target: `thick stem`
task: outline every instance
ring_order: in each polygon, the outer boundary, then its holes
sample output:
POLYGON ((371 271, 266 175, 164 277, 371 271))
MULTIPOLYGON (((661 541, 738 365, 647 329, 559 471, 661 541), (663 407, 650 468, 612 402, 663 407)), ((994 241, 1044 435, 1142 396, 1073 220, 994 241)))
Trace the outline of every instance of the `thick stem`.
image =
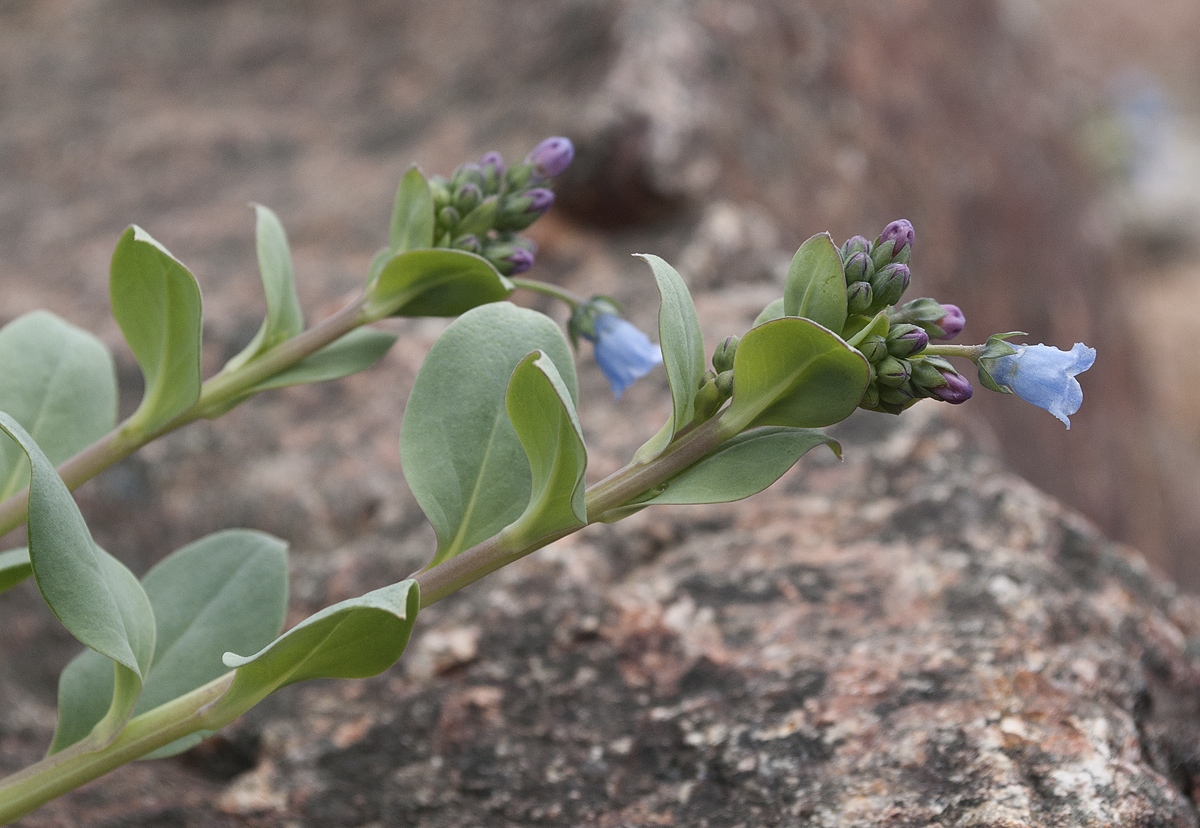
POLYGON ((572 313, 587 301, 582 297, 568 290, 541 281, 517 277, 509 277, 511 281, 516 287, 538 293, 560 300, 569 307, 572 313))
POLYGON ((962 345, 938 344, 930 343, 918 356, 930 356, 959 357, 976 361, 982 353, 986 345, 962 345))

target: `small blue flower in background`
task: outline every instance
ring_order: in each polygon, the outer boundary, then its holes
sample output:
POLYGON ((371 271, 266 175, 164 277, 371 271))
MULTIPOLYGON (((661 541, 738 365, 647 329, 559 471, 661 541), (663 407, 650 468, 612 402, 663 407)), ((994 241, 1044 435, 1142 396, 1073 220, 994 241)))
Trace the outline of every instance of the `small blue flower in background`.
POLYGON ((619 399, 625 390, 638 379, 644 376, 663 361, 661 349, 633 324, 613 314, 601 313, 596 315, 594 323, 594 333, 582 332, 583 337, 594 343, 594 359, 609 382, 615 397, 619 399))
POLYGON ((1017 353, 1000 356, 989 361, 988 372, 995 383, 1009 389, 1025 400, 1048 411, 1070 428, 1069 415, 1076 413, 1082 404, 1083 391, 1075 376, 1091 368, 1095 360, 1096 350, 1077 342, 1069 352, 1048 345, 1013 345, 1017 353))

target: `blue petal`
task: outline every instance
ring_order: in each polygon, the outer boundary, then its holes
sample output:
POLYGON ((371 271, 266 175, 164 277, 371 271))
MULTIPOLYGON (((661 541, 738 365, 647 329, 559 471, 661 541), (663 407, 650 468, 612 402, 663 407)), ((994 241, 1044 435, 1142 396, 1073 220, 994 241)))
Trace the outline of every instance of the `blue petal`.
POLYGON ((661 349, 634 325, 613 314, 600 314, 595 319, 595 337, 587 337, 594 341, 594 359, 608 380, 615 397, 619 399, 625 390, 636 381, 662 362, 661 349))
POLYGON ((1015 346, 1018 352, 995 359, 990 374, 997 384, 1007 387, 1023 399, 1048 411, 1070 428, 1069 416, 1077 412, 1083 401, 1082 388, 1074 376, 1089 369, 1095 361, 1096 351, 1077 342, 1070 352, 1042 344, 1015 346))

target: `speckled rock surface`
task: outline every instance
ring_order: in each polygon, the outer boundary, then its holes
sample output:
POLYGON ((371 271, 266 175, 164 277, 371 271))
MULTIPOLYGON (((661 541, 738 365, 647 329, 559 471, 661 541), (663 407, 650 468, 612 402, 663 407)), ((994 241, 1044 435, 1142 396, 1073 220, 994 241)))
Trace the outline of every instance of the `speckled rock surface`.
MULTIPOLYGON (((172 761, 133 764, 39 810, 23 826, 688 826, 1193 826, 1200 764, 1200 605, 1150 576, 1140 557, 1014 475, 997 459, 1000 445, 1127 534, 1167 532, 1146 467, 1129 464, 1136 379, 1117 346, 1088 378, 1088 404, 1068 435, 1044 412, 983 398, 1000 438, 976 421, 925 403, 902 420, 860 415, 839 429, 847 461, 817 451, 771 491, 738 506, 653 511, 567 539, 426 612, 405 659, 378 679, 291 687, 200 748, 172 761)), ((540 275, 581 292, 614 293, 644 328, 654 324, 654 288, 629 253, 651 249, 678 263, 693 285, 708 341, 743 329, 779 291, 778 265, 804 236, 827 227, 843 237, 904 213, 919 223, 921 289, 969 305, 973 329, 1027 327, 1050 339, 1122 337, 1081 230, 1079 187, 1061 139, 1070 127, 1034 24, 1023 29, 1004 10, 1024 4, 871 3, 886 25, 866 26, 837 2, 416 2, 247 4, 212 2, 62 4, 27 0, 0 4, 0 322, 42 306, 96 331, 117 351, 126 410, 137 400, 138 373, 108 315, 104 275, 114 242, 127 222, 143 224, 196 271, 206 296, 205 364, 214 369, 252 337, 262 312, 246 200, 269 203, 288 226, 308 317, 327 314, 356 289, 383 234, 396 178, 412 160, 436 172, 495 147, 517 156, 544 134, 566 132, 581 139, 576 177, 560 190, 562 214, 538 225, 540 275)), ((376 370, 337 384, 272 393, 161 441, 78 492, 97 539, 140 572, 175 547, 218 528, 241 525, 276 533, 293 544, 291 623, 325 605, 406 576, 428 556, 432 534, 404 485, 395 444, 405 392, 442 322, 398 321, 402 341, 376 370)), ((56 673, 78 648, 25 585, 0 600, 0 771, 40 757, 52 731, 56 673)), ((665 382, 653 375, 615 404, 585 353, 580 370, 592 479, 614 470, 666 415, 665 382)))

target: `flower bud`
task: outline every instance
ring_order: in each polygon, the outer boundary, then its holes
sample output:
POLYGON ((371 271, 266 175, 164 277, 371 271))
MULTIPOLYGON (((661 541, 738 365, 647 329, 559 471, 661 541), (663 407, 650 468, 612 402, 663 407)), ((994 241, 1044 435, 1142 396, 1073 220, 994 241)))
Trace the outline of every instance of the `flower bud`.
POLYGON ((543 179, 556 177, 567 169, 574 157, 574 148, 572 143, 568 138, 555 136, 545 139, 538 144, 528 155, 525 159, 527 163, 532 164, 535 174, 543 179))
POLYGON ((847 288, 847 309, 849 314, 864 314, 872 304, 873 294, 870 283, 865 281, 857 281, 849 284, 847 288))
POLYGON ((544 188, 532 188, 525 192, 512 194, 503 199, 496 214, 495 223, 496 230, 511 231, 526 229, 553 205, 555 197, 551 190, 544 188))
POLYGON ((437 220, 438 229, 443 230, 453 230, 457 225, 461 217, 458 211, 452 206, 447 206, 438 211, 437 220))
POLYGON ((858 349, 869 362, 873 364, 878 362, 888 355, 888 350, 886 341, 884 337, 879 335, 872 335, 867 337, 858 345, 858 349))
POLYGON ((911 374, 908 361, 891 356, 887 356, 878 362, 875 366, 877 381, 881 386, 892 387, 897 387, 907 382, 911 374))
POLYGON ((875 273, 871 280, 874 297, 873 305, 880 308, 895 304, 902 296, 909 285, 911 274, 907 265, 901 263, 887 264, 875 273))
POLYGON ((847 284, 863 281, 869 281, 875 272, 875 267, 869 255, 865 252, 856 252, 847 259, 844 265, 844 271, 847 284))
POLYGON ((473 234, 468 234, 456 238, 453 242, 453 248, 473 253, 479 253, 482 246, 478 237, 473 234))
POLYGON ((918 326, 910 324, 900 324, 891 326, 887 335, 887 346, 889 354, 898 358, 910 357, 924 350, 929 342, 929 338, 925 331, 918 326))
POLYGON ((892 387, 881 385, 879 389, 880 407, 888 413, 898 414, 916 402, 920 398, 907 383, 902 383, 898 386, 892 387))
POLYGON ((487 152, 479 161, 478 165, 481 171, 483 191, 487 194, 494 194, 498 192, 500 183, 504 180, 505 167, 502 157, 499 152, 487 152))
POLYGON ((915 237, 915 233, 912 224, 907 220, 901 219, 889 223, 882 232, 873 249, 872 254, 877 266, 881 267, 893 262, 908 263, 911 256, 911 247, 915 237))
POLYGON ((429 178, 428 182, 436 211, 450 204, 452 198, 452 194, 447 180, 443 176, 435 175, 429 178))
POLYGON ((725 400, 732 396, 734 385, 734 372, 730 369, 719 372, 715 380, 715 387, 725 400))
POLYGON ((479 185, 469 181, 460 185, 454 193, 453 206, 462 216, 469 213, 483 200, 483 193, 479 185))
POLYGON ((470 183, 480 188, 483 183, 483 175, 481 167, 477 164, 473 163, 466 163, 459 166, 451 177, 449 184, 452 189, 456 192, 464 185, 470 183))
POLYGON ((732 370, 737 347, 740 340, 737 335, 732 335, 725 338, 717 347, 714 352, 712 359, 712 363, 713 367, 718 373, 732 370))
POLYGON ((694 421, 703 421, 709 419, 720 406, 726 397, 718 390, 715 379, 710 379, 701 385, 693 400, 694 421))
POLYGON ((953 404, 960 404, 971 398, 973 390, 968 380, 956 372, 950 372, 942 371, 942 375, 946 381, 946 385, 928 389, 929 396, 953 404))
POLYGON ((879 387, 873 383, 868 385, 860 402, 860 406, 866 408, 875 408, 879 403, 879 387))
POLYGON ((843 262, 848 262, 851 257, 858 253, 870 254, 871 244, 865 237, 858 235, 847 240, 842 247, 840 251, 843 262))
POLYGON ((965 315, 958 306, 951 304, 942 304, 946 314, 934 323, 944 332, 940 335, 933 338, 940 340, 949 340, 955 338, 965 328, 965 315))
POLYGON ((494 242, 485 249, 483 254, 502 274, 507 276, 520 274, 529 270, 532 266, 536 252, 536 244, 531 240, 524 238, 516 238, 511 241, 494 242))

